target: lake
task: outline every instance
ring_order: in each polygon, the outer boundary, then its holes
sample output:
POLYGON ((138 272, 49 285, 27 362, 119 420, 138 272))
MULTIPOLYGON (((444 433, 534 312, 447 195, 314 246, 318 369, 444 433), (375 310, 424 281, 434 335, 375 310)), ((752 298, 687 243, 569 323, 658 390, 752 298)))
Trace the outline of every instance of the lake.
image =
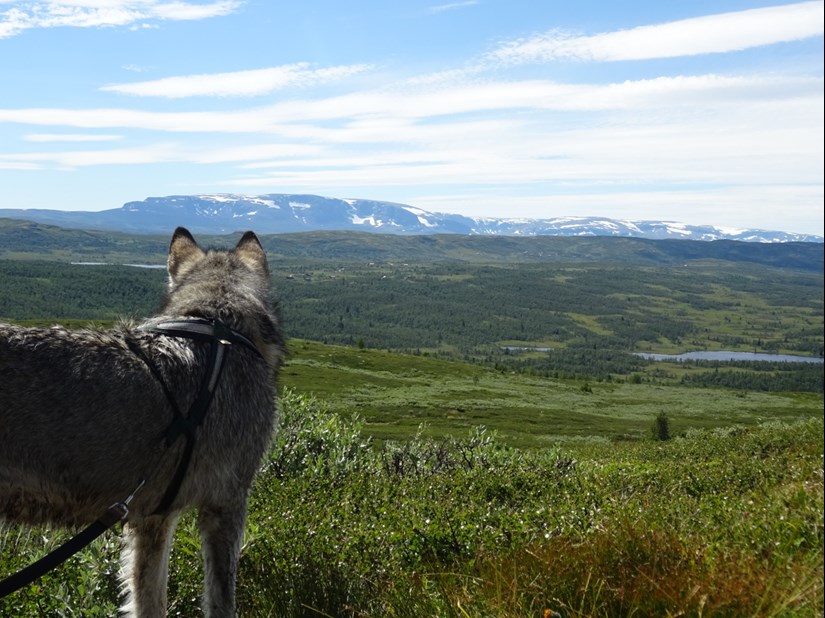
POLYGON ((646 353, 634 353, 634 355, 653 360, 662 361, 678 361, 676 362, 695 360, 726 361, 751 361, 774 362, 792 362, 823 363, 823 358, 791 355, 761 353, 726 351, 695 351, 675 355, 646 353))
MULTIPOLYGON (((696 351, 679 354, 661 354, 637 352, 631 353, 642 358, 659 361, 691 361, 702 360, 727 362, 732 361, 790 362, 823 363, 823 358, 819 357, 761 353, 729 351, 696 351)), ((514 351, 552 351, 554 348, 544 347, 514 346, 502 346, 503 349, 514 351)))

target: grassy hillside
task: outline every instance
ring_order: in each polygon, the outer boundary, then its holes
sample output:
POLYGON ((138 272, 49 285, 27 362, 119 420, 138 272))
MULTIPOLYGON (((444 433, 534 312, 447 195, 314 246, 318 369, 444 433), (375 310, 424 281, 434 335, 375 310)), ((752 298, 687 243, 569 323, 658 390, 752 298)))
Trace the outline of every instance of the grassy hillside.
MULTIPOLYGON (((283 371, 280 384, 297 392, 312 394, 328 403, 329 409, 345 418, 357 415, 363 420, 363 432, 377 439, 406 440, 421 428, 422 434, 430 437, 459 436, 480 424, 497 433, 500 441, 515 447, 540 448, 562 444, 646 439, 657 414, 666 413, 675 436, 692 429, 776 421, 789 422, 823 416, 822 393, 765 392, 728 389, 688 388, 677 381, 657 378, 662 369, 653 364, 640 374, 644 378, 605 382, 554 379, 441 359, 325 345, 296 339, 290 343, 291 355, 283 371)), ((814 369, 821 375, 821 365, 814 369)))
POLYGON ((165 257, 171 237, 172 229, 168 237, 154 236, 136 236, 120 233, 70 229, 5 218, 0 218, 0 259, 39 259, 69 261, 94 261, 118 263, 147 261, 154 260, 157 264, 165 263, 165 257))

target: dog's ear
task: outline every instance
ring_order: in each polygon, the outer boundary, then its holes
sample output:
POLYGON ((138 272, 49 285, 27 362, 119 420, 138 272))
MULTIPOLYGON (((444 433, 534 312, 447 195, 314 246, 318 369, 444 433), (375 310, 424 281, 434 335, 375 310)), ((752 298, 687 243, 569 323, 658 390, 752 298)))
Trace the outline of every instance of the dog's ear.
POLYGON ((255 233, 251 231, 246 231, 238 243, 234 251, 237 256, 248 266, 252 269, 260 272, 267 276, 269 274, 266 255, 255 233))
POLYGON ((197 244, 190 232, 186 229, 182 227, 178 227, 175 231, 171 240, 167 262, 167 268, 171 282, 174 282, 205 256, 204 252, 197 244))

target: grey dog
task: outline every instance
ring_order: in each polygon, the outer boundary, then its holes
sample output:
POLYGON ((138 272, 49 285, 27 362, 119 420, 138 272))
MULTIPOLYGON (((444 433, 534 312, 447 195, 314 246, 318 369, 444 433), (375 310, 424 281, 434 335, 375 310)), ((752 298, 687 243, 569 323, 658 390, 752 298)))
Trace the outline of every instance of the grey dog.
POLYGON ((203 250, 185 228, 177 228, 172 239, 167 262, 170 285, 159 313, 142 324, 122 324, 112 330, 41 328, 0 325, 0 519, 15 524, 74 526, 95 521, 109 506, 134 493, 124 531, 127 547, 123 553, 121 574, 125 590, 124 614, 137 617, 158 617, 166 614, 169 551, 178 517, 185 510, 196 508, 205 564, 203 610, 209 618, 235 615, 235 583, 251 485, 276 423, 275 381, 285 350, 278 311, 270 302, 270 279, 266 256, 255 233, 246 232, 233 250, 203 250), (187 439, 170 437, 170 427, 188 415, 210 370, 210 343, 159 331, 164 323, 204 322, 216 320, 235 341, 219 341, 228 348, 220 373, 213 377, 211 402, 201 424, 192 431, 192 449, 186 457, 187 439), (188 460, 179 486, 168 495, 183 458, 188 460))

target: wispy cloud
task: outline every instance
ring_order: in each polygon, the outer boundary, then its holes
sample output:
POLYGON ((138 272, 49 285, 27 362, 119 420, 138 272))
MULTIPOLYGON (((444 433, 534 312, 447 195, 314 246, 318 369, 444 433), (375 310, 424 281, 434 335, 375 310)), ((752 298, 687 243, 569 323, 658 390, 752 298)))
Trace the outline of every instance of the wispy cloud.
POLYGON ((737 51, 776 43, 800 40, 823 34, 824 7, 822 0, 787 5, 719 14, 593 35, 577 35, 554 30, 535 36, 505 43, 489 54, 487 59, 512 64, 561 60, 598 61, 602 62, 664 58, 737 51))
POLYGON ((436 14, 472 6, 479 4, 478 0, 467 0, 456 2, 431 6, 427 8, 426 12, 430 14, 436 14))
POLYGON ((0 158, 5 165, 56 165, 62 168, 151 162, 240 163, 248 171, 234 183, 249 186, 353 186, 379 183, 384 185, 458 183, 628 183, 654 181, 690 183, 728 182, 748 184, 761 177, 796 184, 822 166, 822 155, 812 134, 821 135, 822 80, 785 80, 781 83, 713 77, 665 79, 586 87, 537 82, 520 83, 509 89, 503 83, 419 94, 365 93, 313 102, 305 101, 227 112, 154 113, 126 110, 0 110, 0 121, 94 128, 144 129, 169 133, 201 132, 197 145, 162 143, 137 148, 10 154, 0 158), (557 126, 542 113, 549 105, 580 116, 569 126, 557 126), (270 144, 244 145, 243 134, 279 136, 270 144), (520 109, 519 115, 481 119, 477 112, 520 109), (226 133, 238 134, 237 145, 226 144, 226 133), (640 118, 635 115, 640 107, 650 111, 640 118))
POLYGON ((122 136, 118 135, 92 134, 28 134, 23 136, 24 141, 41 143, 60 142, 99 142, 116 141, 122 139, 122 136))
POLYGON ((42 169, 48 167, 54 167, 65 170, 99 166, 170 163, 186 162, 199 164, 245 162, 267 159, 302 157, 310 158, 317 155, 320 150, 318 146, 283 143, 235 146, 217 145, 195 147, 195 146, 177 142, 157 142, 139 147, 119 148, 106 148, 8 154, 0 154, 0 169, 42 169))
POLYGON ((172 0, 57 0, 46 2, 13 0, 3 3, 11 6, 0 13, 0 39, 15 36, 26 30, 37 28, 72 27, 84 28, 95 27, 134 26, 140 22, 162 20, 177 21, 198 20, 230 14, 240 8, 241 2, 237 0, 219 0, 202 4, 172 0))
MULTIPOLYGON (((197 4, 189 2, 173 1, 160 1, 150 2, 151 6, 150 16, 164 20, 180 21, 199 20, 214 17, 227 15, 237 10, 243 3, 239 0, 219 0, 219 1, 202 4, 197 4)), ((131 0, 121 0, 127 3, 131 0)))
MULTIPOLYGON (((403 124, 412 119, 442 121, 446 117, 458 117, 464 114, 518 110, 578 112, 664 110, 675 114, 678 110, 746 104, 777 100, 814 100, 821 106, 823 79, 810 77, 753 76, 742 77, 710 75, 663 77, 606 84, 570 84, 544 80, 496 81, 404 90, 371 90, 324 98, 291 100, 269 106, 222 111, 158 112, 119 108, 83 109, 42 108, 0 109, 0 122, 93 129, 126 128, 173 132, 236 133, 285 132, 291 127, 314 127, 328 135, 336 132, 324 121, 360 121, 372 119, 403 124)), ((379 132, 389 133, 391 126, 384 126, 379 132)))
POLYGON ((179 147, 172 143, 158 143, 147 146, 127 148, 98 150, 83 150, 52 152, 10 154, 0 155, 0 166, 28 166, 32 169, 50 167, 55 167, 59 169, 73 169, 89 166, 152 164, 167 162, 172 163, 180 160, 181 152, 179 147))
POLYGON ((100 90, 125 94, 149 97, 180 98, 197 96, 242 97, 257 96, 288 87, 304 87, 336 81, 370 70, 373 66, 364 64, 327 67, 313 69, 309 63, 298 63, 261 69, 230 72, 169 77, 156 80, 104 86, 100 90))
POLYGON ((726 195, 733 210, 735 204, 780 203, 785 197, 798 206, 800 221, 808 204, 821 203, 822 185, 810 183, 822 170, 822 79, 766 77, 733 78, 708 75, 622 82, 604 85, 559 84, 547 81, 499 82, 407 91, 372 91, 221 112, 153 112, 119 109, 74 110, 46 109, 0 110, 0 121, 77 128, 71 135, 83 136, 77 129, 117 129, 129 138, 131 129, 157 132, 141 138, 140 146, 54 149, 0 154, 0 169, 76 169, 104 166, 193 163, 202 166, 231 165, 211 181, 232 191, 289 187, 291 191, 359 192, 366 186, 378 191, 406 187, 406 201, 437 210, 457 210, 461 202, 436 197, 448 187, 463 184, 472 187, 466 210, 501 216, 501 195, 513 200, 512 192, 540 186, 549 197, 532 197, 531 209, 539 213, 542 199, 548 204, 543 214, 579 212, 612 216, 635 208, 634 218, 663 218, 660 208, 705 211, 689 219, 719 222, 712 209, 726 195), (183 138, 183 133, 199 133, 195 139, 183 138))
POLYGON ((124 70, 136 73, 141 73, 145 72, 150 69, 141 65, 132 63, 133 64, 127 64, 122 67, 124 70))

